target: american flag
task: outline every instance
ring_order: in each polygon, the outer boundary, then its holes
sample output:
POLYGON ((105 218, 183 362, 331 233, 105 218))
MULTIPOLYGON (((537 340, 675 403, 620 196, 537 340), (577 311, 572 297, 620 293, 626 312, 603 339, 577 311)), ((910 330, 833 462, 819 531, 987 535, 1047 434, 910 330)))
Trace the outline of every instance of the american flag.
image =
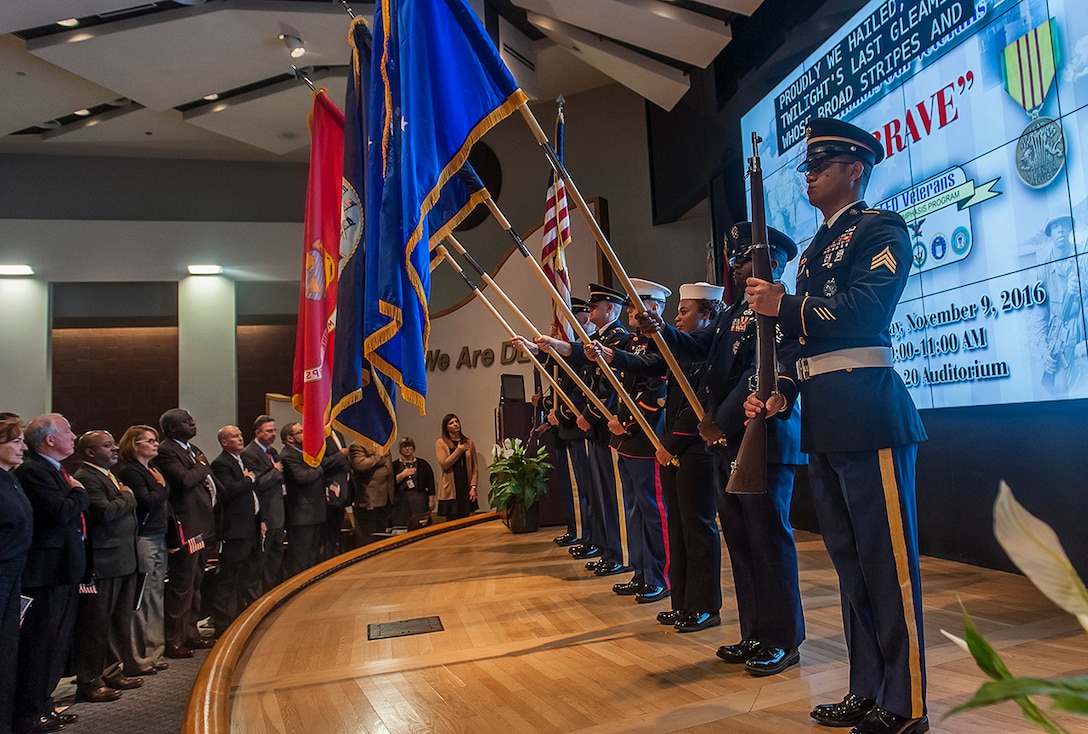
MULTIPOLYGON (((570 309, 570 282, 565 260, 564 250, 571 242, 569 215, 564 181, 554 170, 549 180, 543 229, 543 241, 541 259, 543 269, 570 309)), ((553 319, 551 331, 553 336, 569 341, 573 341, 574 335, 573 329, 561 316, 554 301, 552 307, 553 319)), ((563 112, 563 100, 560 96, 556 123, 555 148, 558 158, 562 162, 564 121, 563 112)))

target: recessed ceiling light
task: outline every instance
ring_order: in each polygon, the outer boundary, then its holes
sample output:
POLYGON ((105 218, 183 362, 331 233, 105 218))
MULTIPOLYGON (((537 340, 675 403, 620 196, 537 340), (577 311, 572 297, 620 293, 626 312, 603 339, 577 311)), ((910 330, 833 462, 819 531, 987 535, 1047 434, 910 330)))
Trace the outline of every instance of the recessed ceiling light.
POLYGON ((227 109, 229 105, 225 103, 221 103, 212 107, 212 112, 219 112, 227 109))
POLYGON ((55 23, 60 26, 69 28, 76 27, 80 25, 80 21, 76 18, 69 18, 67 19, 59 20, 55 23))
POLYGON ((51 120, 47 120, 39 123, 38 127, 51 130, 54 129, 59 129, 61 126, 60 120, 53 119, 51 120))
POLYGON ((34 274, 34 270, 31 266, 23 264, 24 265, 0 265, 0 276, 29 276, 34 274))
POLYGON ((207 95, 202 98, 207 101, 214 101, 219 99, 218 93, 212 93, 207 95))
POLYGON ((85 108, 77 110, 72 114, 83 117, 89 116, 91 114, 89 109, 85 108))
POLYGON ((223 272, 222 266, 216 265, 189 265, 188 268, 189 275, 217 275, 223 272))
POLYGON ((71 43, 76 43, 91 39, 93 35, 89 33, 84 32, 73 35, 67 39, 66 38, 66 42, 71 43))

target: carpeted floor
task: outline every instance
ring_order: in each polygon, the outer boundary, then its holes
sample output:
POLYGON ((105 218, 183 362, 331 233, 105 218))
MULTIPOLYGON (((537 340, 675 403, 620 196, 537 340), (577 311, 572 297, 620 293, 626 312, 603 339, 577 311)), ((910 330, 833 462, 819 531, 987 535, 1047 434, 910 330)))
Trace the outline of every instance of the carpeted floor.
POLYGON ((75 734, 176 734, 180 732, 185 708, 198 671, 208 654, 207 650, 200 650, 190 659, 167 660, 170 669, 143 678, 144 683, 141 688, 125 691, 119 700, 106 703, 74 703, 75 689, 74 678, 63 679, 54 696, 59 709, 79 716, 78 721, 63 730, 75 734))

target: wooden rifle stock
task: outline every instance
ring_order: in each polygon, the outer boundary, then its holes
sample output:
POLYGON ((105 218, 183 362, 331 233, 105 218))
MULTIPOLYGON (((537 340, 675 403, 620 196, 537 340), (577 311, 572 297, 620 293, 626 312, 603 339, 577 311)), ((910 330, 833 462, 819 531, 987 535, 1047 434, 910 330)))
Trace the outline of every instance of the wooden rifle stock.
MULTIPOLYGON (((736 494, 761 494, 767 492, 767 419, 765 409, 762 414, 748 421, 733 469, 726 487, 726 492, 736 494)), ((753 245, 751 250, 753 278, 772 281, 768 243, 769 239, 765 213, 763 178, 758 150, 759 136, 752 133, 753 156, 748 160, 751 186, 752 236, 753 245)), ((776 386, 775 353, 776 318, 757 314, 756 319, 757 349, 757 375, 756 396, 765 404, 776 386)))

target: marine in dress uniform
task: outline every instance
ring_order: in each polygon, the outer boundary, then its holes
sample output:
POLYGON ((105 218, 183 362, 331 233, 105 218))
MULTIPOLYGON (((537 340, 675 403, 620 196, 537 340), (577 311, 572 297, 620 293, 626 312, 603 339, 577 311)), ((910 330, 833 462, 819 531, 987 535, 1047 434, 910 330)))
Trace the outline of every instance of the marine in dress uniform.
MULTIPOLYGON (((915 734, 929 730, 925 699, 925 668, 915 494, 916 444, 927 436, 903 381, 892 367, 889 326, 910 272, 911 251, 906 222, 896 213, 869 208, 861 199, 871 170, 884 156, 877 138, 849 123, 827 118, 813 118, 807 130, 807 156, 799 169, 805 174, 810 201, 826 219, 799 261, 796 295, 785 294, 781 285, 749 279, 747 292, 754 311, 777 316, 785 337, 796 340, 801 357, 796 364, 804 409, 802 419, 802 449, 808 452, 812 492, 823 537, 839 578, 850 667, 850 691, 841 702, 818 705, 810 714, 822 725, 852 727, 853 734, 915 734)), ((753 396, 746 407, 752 413, 761 406, 753 396)))
MULTIPOLYGON (((620 404, 614 421, 609 423, 611 446, 617 451, 619 472, 624 499, 629 557, 634 574, 630 582, 614 585, 613 592, 622 595, 634 595, 638 603, 648 603, 667 598, 671 593, 667 511, 661 477, 661 465, 657 462, 655 445, 644 432, 626 404, 620 404)), ((667 381, 667 364, 652 339, 637 333, 627 335, 614 346, 601 350, 612 368, 620 375, 625 392, 630 395, 655 435, 660 436, 664 428, 667 381)), ((643 302, 637 305, 628 304, 629 319, 634 323, 635 314, 645 311, 659 313, 671 291, 658 283, 633 277, 631 281, 643 302)))

